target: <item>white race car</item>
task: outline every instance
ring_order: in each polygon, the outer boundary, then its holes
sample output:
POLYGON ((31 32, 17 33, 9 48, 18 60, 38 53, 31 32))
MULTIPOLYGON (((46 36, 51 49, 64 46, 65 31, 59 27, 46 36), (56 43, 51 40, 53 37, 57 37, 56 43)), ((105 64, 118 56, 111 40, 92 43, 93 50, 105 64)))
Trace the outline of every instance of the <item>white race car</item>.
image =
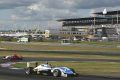
POLYGON ((56 77, 63 77, 74 76, 78 75, 76 73, 73 69, 66 67, 53 67, 49 64, 42 64, 36 67, 35 68, 31 67, 26 68, 26 74, 28 75, 33 74, 37 74, 48 75, 52 75, 56 77))

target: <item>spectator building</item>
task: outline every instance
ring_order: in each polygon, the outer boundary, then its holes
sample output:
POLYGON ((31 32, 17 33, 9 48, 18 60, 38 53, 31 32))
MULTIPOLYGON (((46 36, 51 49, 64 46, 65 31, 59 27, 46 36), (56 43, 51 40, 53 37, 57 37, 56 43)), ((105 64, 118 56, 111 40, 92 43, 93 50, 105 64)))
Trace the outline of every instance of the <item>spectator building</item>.
POLYGON ((68 38, 72 39, 76 38, 81 40, 82 39, 96 39, 100 40, 105 38, 105 37, 109 39, 110 40, 119 40, 120 32, 120 10, 114 11, 108 11, 108 12, 104 10, 103 12, 99 12, 93 13, 91 13, 95 15, 91 17, 78 18, 66 19, 57 20, 61 22, 62 22, 62 29, 60 31, 60 36, 63 38, 68 38))

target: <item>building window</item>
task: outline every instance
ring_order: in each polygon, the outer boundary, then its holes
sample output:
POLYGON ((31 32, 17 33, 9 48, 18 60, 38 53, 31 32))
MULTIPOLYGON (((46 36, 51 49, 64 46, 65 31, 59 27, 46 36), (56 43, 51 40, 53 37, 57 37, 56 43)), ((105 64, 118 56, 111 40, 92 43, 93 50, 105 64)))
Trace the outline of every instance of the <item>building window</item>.
POLYGON ((77 33, 72 33, 75 34, 77 33))
POLYGON ((70 34, 70 32, 67 33, 70 34))

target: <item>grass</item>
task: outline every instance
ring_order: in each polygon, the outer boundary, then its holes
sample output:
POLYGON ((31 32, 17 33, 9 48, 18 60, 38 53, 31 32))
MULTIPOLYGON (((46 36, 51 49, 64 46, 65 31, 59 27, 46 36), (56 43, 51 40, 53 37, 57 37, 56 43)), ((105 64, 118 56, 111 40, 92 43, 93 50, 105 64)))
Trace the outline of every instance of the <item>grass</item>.
POLYGON ((78 43, 83 44, 89 44, 93 45, 91 44, 95 45, 93 44, 100 45, 120 45, 120 42, 110 41, 112 42, 96 42, 92 41, 94 42, 83 41, 79 41, 78 43))
POLYGON ((119 52, 120 50, 119 46, 118 49, 116 46, 120 44, 118 43, 119 44, 115 43, 115 44, 111 42, 112 43, 108 43, 102 42, 103 43, 94 42, 88 43, 90 42, 85 43, 87 42, 83 42, 81 43, 79 44, 81 45, 68 45, 64 46, 66 45, 61 45, 57 43, 34 43, 22 44, 18 44, 4 43, 0 43, 0 48, 4 49, 13 50, 31 50, 35 51, 38 50, 36 51, 43 50, 61 50, 74 51, 72 50, 77 51, 75 50, 80 51, 92 51, 99 52, 97 51, 102 52, 100 51, 105 52, 103 51, 108 52, 112 52, 110 51, 115 52, 119 52), (92 45, 90 44, 95 44, 94 43, 98 45, 92 45), (111 45, 106 45, 106 44, 110 44, 111 45), (101 45, 102 44, 104 45, 101 45))
MULTIPOLYGON (((120 71, 120 63, 106 62, 48 62, 51 64, 55 66, 65 66, 75 69, 75 71, 81 75, 89 75, 104 76, 119 77, 120 71)), ((26 63, 18 63, 13 66, 15 67, 22 68, 20 67, 25 68, 26 67, 26 63)), ((30 65, 34 67, 34 63, 33 63, 30 65)), ((39 62, 39 64, 43 63, 44 62, 39 62)))
MULTIPOLYGON (((92 43, 84 42, 82 42, 81 45, 60 45, 57 43, 37 43, 21 44, 4 43, 0 43, 0 48, 10 50, 32 50, 32 52, 28 52, 18 51, 20 52, 14 51, 0 51, 0 56, 4 56, 8 55, 19 54, 23 56, 24 57, 37 57, 42 58, 40 57, 51 58, 72 58, 89 59, 105 59, 120 60, 120 56, 101 55, 84 55, 72 53, 70 54, 66 53, 62 53, 56 52, 57 53, 47 52, 35 52, 33 51, 46 50, 57 50, 76 51, 80 51, 97 52, 120 52, 120 48, 117 48, 116 45, 120 45, 120 43, 118 43, 116 42, 115 44, 111 42, 112 43, 105 43, 107 42, 101 43, 90 42, 92 43)), ((52 64, 56 66, 67 66, 75 69, 79 74, 84 75, 90 75, 107 76, 119 76, 120 72, 120 63, 116 62, 49 62, 52 64)), ((18 63, 13 66, 17 67, 26 67, 26 63, 18 63)), ((39 62, 39 64, 42 63, 44 62, 39 62)), ((32 65, 33 67, 33 64, 32 65)))
POLYGON ((47 52, 49 53, 45 52, 46 53, 38 52, 19 52, 15 51, 17 52, 12 51, 14 52, 8 51, 0 51, 0 56, 4 56, 18 54, 23 56, 24 57, 40 58, 42 57, 47 58, 74 58, 87 59, 109 59, 116 60, 120 60, 120 56, 104 55, 84 55, 72 53, 74 54, 71 53, 71 54, 66 53, 68 54, 64 53, 51 53, 47 52))

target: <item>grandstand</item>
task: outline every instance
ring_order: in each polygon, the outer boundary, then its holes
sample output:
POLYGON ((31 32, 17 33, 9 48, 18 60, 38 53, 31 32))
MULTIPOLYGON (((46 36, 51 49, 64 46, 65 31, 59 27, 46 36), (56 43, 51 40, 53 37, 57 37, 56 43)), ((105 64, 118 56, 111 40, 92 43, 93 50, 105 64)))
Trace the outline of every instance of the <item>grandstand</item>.
POLYGON ((91 39, 93 40, 94 39, 102 40, 104 36, 105 37, 108 38, 109 41, 114 40, 120 40, 119 38, 120 34, 120 10, 116 10, 118 11, 109 11, 105 13, 107 14, 102 13, 104 12, 100 12, 92 13, 92 14, 96 15, 91 17, 77 18, 65 19, 57 20, 63 23, 62 26, 62 28, 60 32, 61 33, 60 36, 64 38, 69 38, 73 39, 75 37, 80 39, 80 40, 84 38, 91 39), (90 37, 91 36, 93 37, 90 37))

